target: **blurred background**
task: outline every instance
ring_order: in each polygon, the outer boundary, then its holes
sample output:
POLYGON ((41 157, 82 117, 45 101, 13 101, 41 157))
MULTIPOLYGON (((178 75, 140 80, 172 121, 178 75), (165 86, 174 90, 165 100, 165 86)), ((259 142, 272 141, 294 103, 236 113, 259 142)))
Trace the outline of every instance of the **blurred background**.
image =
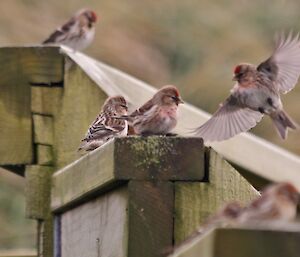
MULTIPOLYGON (((267 58, 271 53, 274 34, 279 31, 300 31, 300 1, 268 0, 184 0, 162 0, 158 1, 148 0, 74 0, 70 1, 53 0, 49 1, 31 0, 1 0, 0 5, 0 46, 37 44, 45 39, 54 29, 62 24, 77 10, 86 7, 93 9, 99 15, 95 43, 84 52, 91 56, 128 73, 157 87, 167 84, 174 84, 179 88, 184 100, 212 113, 225 98, 234 84, 231 80, 234 66, 242 61, 257 64, 267 58)), ((35 246, 34 223, 24 219, 23 180, 0 170, 0 249, 16 248, 31 248, 35 246)), ((285 141, 280 140, 269 119, 265 118, 252 132, 299 155, 300 151, 300 131, 289 132, 289 138, 285 141)), ((286 111, 300 124, 299 102, 300 98, 300 84, 295 89, 283 98, 286 111)))

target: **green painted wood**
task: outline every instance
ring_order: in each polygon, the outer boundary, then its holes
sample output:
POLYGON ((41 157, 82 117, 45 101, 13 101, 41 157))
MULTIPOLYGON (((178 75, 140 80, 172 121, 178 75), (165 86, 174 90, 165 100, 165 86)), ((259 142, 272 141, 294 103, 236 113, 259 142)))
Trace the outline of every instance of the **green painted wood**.
POLYGON ((19 164, 31 164, 33 155, 32 140, 32 126, 30 108, 30 86, 27 82, 24 72, 22 62, 19 56, 20 52, 13 49, 0 48, 0 63, 2 68, 0 70, 0 115, 1 119, 0 126, 0 141, 1 145, 0 150, 0 165, 6 165, 10 164, 14 165, 19 164))
POLYGON ((45 219, 48 214, 49 210, 50 198, 51 176, 53 171, 52 167, 41 166, 37 165, 26 166, 25 174, 26 184, 25 182, 26 217, 33 219, 41 219, 41 220, 45 219))
POLYGON ((37 155, 37 164, 40 165, 50 166, 54 164, 53 155, 53 151, 52 146, 44 145, 40 145, 39 143, 36 147, 37 155))
POLYGON ((39 144, 53 145, 54 139, 54 129, 53 118, 52 116, 48 116, 36 114, 33 114, 33 127, 34 143, 39 144))
POLYGON ((56 115, 54 127, 55 131, 54 152, 57 168, 61 168, 66 165, 79 158, 80 157, 77 151, 81 141, 91 123, 97 116, 107 96, 77 65, 72 64, 71 60, 68 60, 64 78, 64 87, 63 96, 60 102, 58 103, 59 107, 59 113, 56 115))
POLYGON ((115 140, 115 172, 120 179, 128 179, 147 180, 151 179, 156 180, 192 180, 199 181, 203 179, 204 175, 204 148, 202 139, 198 138, 164 137, 153 136, 149 137, 129 137, 115 140))
POLYGON ((71 164, 59 171, 53 176, 52 203, 52 210, 57 211, 62 208, 66 208, 83 200, 98 191, 106 190, 125 181, 132 180, 151 180, 166 181, 179 180, 198 181, 202 179, 204 175, 204 158, 202 140, 195 138, 155 137, 129 137, 125 138, 118 138, 87 154, 71 164))
POLYGON ((235 200, 239 201, 242 203, 247 203, 259 195, 259 194, 238 172, 219 155, 214 151, 210 149, 208 160, 208 174, 209 182, 175 182, 175 242, 178 243, 186 238, 211 215, 214 213, 228 202, 235 200))
POLYGON ((135 257, 152 257, 163 256, 166 249, 172 245, 173 235, 173 224, 174 192, 173 183, 165 181, 152 181, 154 182, 146 181, 130 181, 128 185, 129 195, 129 205, 128 216, 129 222, 128 255, 126 256, 135 257))

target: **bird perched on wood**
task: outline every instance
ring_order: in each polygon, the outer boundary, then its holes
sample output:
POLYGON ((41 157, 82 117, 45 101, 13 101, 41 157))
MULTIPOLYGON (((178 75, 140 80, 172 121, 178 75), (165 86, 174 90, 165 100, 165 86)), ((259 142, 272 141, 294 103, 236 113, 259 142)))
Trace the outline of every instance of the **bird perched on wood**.
POLYGON ((232 137, 242 132, 247 131, 256 125, 262 118, 264 114, 268 115, 272 120, 278 132, 282 139, 287 138, 287 128, 296 129, 298 126, 288 115, 283 109, 282 103, 280 97, 280 93, 284 94, 290 91, 297 83, 300 73, 300 45, 299 34, 295 36, 291 33, 286 37, 282 34, 277 37, 275 48, 271 56, 266 60, 257 66, 251 64, 243 63, 235 67, 233 80, 237 82, 233 88, 229 97, 221 104, 219 108, 208 121, 196 129, 195 133, 206 141, 221 141, 232 137))
POLYGON ((261 196, 251 202, 248 206, 244 208, 243 212, 239 215, 238 220, 239 223, 243 223, 251 221, 291 221, 296 218, 297 210, 297 206, 299 202, 299 192, 291 183, 283 182, 279 183, 273 184, 265 188, 262 193, 261 196))
POLYGON ((162 88, 148 101, 142 106, 129 115, 125 115, 118 118, 128 120, 129 125, 133 127, 135 134, 140 135, 166 135, 176 126, 177 122, 177 113, 178 105, 183 102, 176 87, 175 86, 167 85, 162 88))
POLYGON ((93 11, 84 9, 78 12, 68 21, 63 25, 54 31, 42 44, 52 44, 65 45, 75 50, 76 51, 80 51, 88 47, 92 42, 94 38, 95 32, 95 28, 94 24, 95 24, 97 20, 97 14, 93 11))
POLYGON ((124 97, 120 96, 115 96, 113 97, 109 97, 105 102, 102 108, 100 113, 95 120, 90 126, 78 150, 92 151, 111 139, 118 136, 127 136, 128 126, 127 121, 114 118, 114 116, 127 115, 127 103, 124 97))
POLYGON ((175 248, 170 247, 165 249, 165 252, 169 254, 172 253, 176 250, 200 235, 205 233, 214 228, 232 226, 240 224, 249 224, 253 225, 254 222, 265 222, 269 225, 273 224, 272 222, 288 222, 292 221, 296 218, 297 210, 297 206, 299 202, 299 191, 290 183, 282 182, 269 185, 262 191, 261 195, 248 204, 246 207, 242 207, 238 202, 231 202, 227 204, 219 211, 205 222, 190 236, 183 242, 175 248))

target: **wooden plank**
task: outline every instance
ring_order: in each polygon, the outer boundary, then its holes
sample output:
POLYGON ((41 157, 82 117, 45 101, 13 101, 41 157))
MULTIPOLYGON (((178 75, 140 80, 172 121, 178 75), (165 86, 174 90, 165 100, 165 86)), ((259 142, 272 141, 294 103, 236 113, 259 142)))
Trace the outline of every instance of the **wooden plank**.
POLYGON ((26 217, 33 219, 45 219, 48 214, 49 210, 50 198, 51 176, 53 171, 52 167, 41 166, 35 165, 26 166, 25 176, 26 180, 25 186, 26 206, 26 217))
POLYGON ((33 123, 34 131, 33 133, 34 137, 34 141, 36 144, 40 144, 53 145, 54 139, 54 130, 53 117, 44 115, 35 114, 31 117, 33 117, 33 123))
POLYGON ((70 165, 64 168, 53 176, 52 205, 52 209, 56 212, 63 208, 68 208, 73 205, 92 195, 96 191, 101 191, 106 190, 124 181, 131 180, 177 180, 199 181, 204 175, 204 157, 202 143, 201 139, 187 138, 149 137, 148 138, 134 137, 117 138, 96 150, 82 157, 70 165))
POLYGON ((120 179, 126 179, 147 180, 151 179, 156 180, 193 180, 198 181, 203 179, 204 175, 204 149, 202 140, 198 138, 161 137, 157 136, 153 136, 149 137, 137 137, 117 138, 115 141, 115 170, 116 176, 120 179))
POLYGON ((33 155, 32 140, 32 128, 30 108, 30 87, 26 79, 23 69, 22 63, 18 55, 19 52, 12 49, 6 49, 0 48, 0 62, 1 66, 0 75, 0 115, 1 119, 0 126, 0 140, 1 144, 0 151, 0 165, 19 164, 31 164, 33 155))
POLYGON ((127 187, 122 187, 113 191, 112 191, 78 207, 62 214, 61 219, 61 257, 80 257, 84 256, 93 257, 105 256, 118 257, 122 257, 127 256, 128 233, 127 229, 128 223, 127 211, 128 205, 128 198, 127 187))
POLYGON ((89 126, 99 112, 102 105, 107 97, 107 95, 101 90, 95 84, 77 65, 72 64, 71 60, 68 60, 68 67, 66 70, 64 78, 64 88, 63 97, 59 104, 60 109, 55 118, 55 131, 54 154, 56 157, 56 167, 61 168, 75 160, 79 157, 77 150, 80 144, 81 140, 84 136, 89 126))
POLYGON ((212 214, 222 207, 226 203, 235 200, 243 203, 247 203, 259 195, 259 194, 236 170, 218 155, 215 151, 211 150, 209 153, 209 164, 208 171, 209 183, 197 182, 175 182, 175 242, 179 243, 187 237, 204 221, 212 214))
POLYGON ((44 145, 40 145, 39 143, 36 147, 37 151, 37 164, 40 165, 47 166, 51 165, 50 166, 54 164, 53 155, 53 151, 52 146, 44 145))
POLYGON ((55 87, 56 88, 46 87, 31 87, 31 112, 38 114, 50 115, 54 115, 57 114, 57 113, 61 106, 60 107, 60 102, 63 95, 63 88, 55 87))
POLYGON ((173 225, 174 191, 172 182, 158 181, 130 181, 128 186, 129 190, 129 208, 128 212, 129 218, 129 223, 128 256, 133 257, 150 257, 163 256, 164 250, 171 246, 172 246, 173 234, 173 225))
MULTIPOLYGON (((217 143, 212 144, 215 150, 219 152, 222 156, 230 161, 259 176, 271 181, 289 181, 294 183, 300 191, 300 180, 299 176, 300 164, 300 158, 297 156, 260 138, 249 133, 244 133, 237 136, 232 139, 217 143)), ((82 67, 86 73, 97 83, 100 88, 110 95, 119 94, 125 95, 135 109, 150 98, 155 93, 156 89, 141 81, 136 79, 131 76, 91 58, 81 53, 74 53, 65 48, 61 48, 63 52, 72 58, 72 60, 82 67)), ((179 121, 175 131, 181 135, 190 135, 190 129, 195 128, 209 119, 211 115, 189 104, 185 104, 179 107, 179 121)))
POLYGON ((114 162, 113 157, 114 145, 112 141, 104 146, 84 156, 53 175, 52 182, 52 193, 51 206, 53 211, 58 211, 72 205, 73 202, 78 202, 97 191, 105 190, 105 189, 117 184, 117 181, 114 175, 114 162))

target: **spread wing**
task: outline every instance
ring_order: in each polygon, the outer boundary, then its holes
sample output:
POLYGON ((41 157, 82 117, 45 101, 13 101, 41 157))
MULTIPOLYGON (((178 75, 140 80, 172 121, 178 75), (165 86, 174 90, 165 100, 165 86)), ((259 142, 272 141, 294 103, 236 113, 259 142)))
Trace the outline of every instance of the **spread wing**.
POLYGON ((274 51, 270 58, 260 64, 257 68, 257 70, 266 73, 271 80, 275 82, 275 84, 280 92, 285 93, 289 92, 297 83, 300 73, 300 43, 299 34, 295 35, 295 36, 291 33, 286 37, 282 34, 277 37, 274 51))
POLYGON ((248 108, 243 108, 239 106, 237 99, 233 96, 231 96, 225 100, 225 101, 213 115, 208 121, 195 130, 195 135, 202 137, 206 141, 221 141, 232 137, 242 132, 247 131, 252 128, 260 121, 263 116, 260 112, 254 111, 248 108))
POLYGON ((63 41, 71 37, 71 38, 75 36, 75 34, 78 34, 78 29, 77 32, 74 28, 76 27, 76 19, 73 17, 61 27, 55 30, 47 39, 42 42, 43 44, 54 43, 58 43, 63 41))

